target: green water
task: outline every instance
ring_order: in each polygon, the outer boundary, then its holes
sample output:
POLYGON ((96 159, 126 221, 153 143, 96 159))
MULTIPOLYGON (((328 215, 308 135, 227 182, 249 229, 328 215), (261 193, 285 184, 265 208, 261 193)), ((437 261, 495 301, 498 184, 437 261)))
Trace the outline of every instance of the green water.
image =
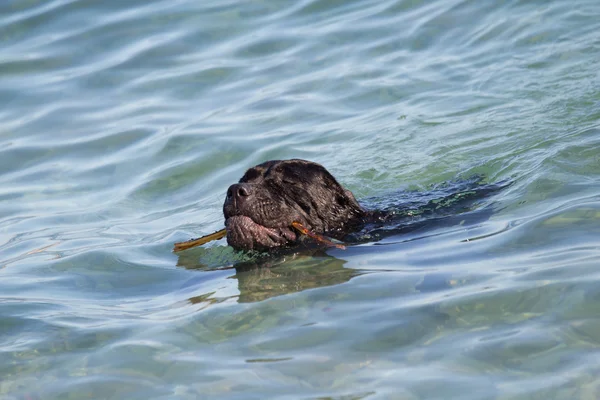
POLYGON ((3 0, 0 9, 0 399, 499 399, 598 399, 600 391, 600 2, 593 0, 518 1, 416 0, 206 0, 104 1, 78 0, 3 0), (472 226, 443 226, 325 253, 259 260, 252 269, 222 241, 175 256, 172 243, 221 229, 224 192, 247 168, 267 159, 301 157, 322 163, 360 199, 390 196, 399 190, 425 190, 448 180, 481 173, 490 183, 508 179, 515 184, 494 197, 496 212, 488 219, 472 226))

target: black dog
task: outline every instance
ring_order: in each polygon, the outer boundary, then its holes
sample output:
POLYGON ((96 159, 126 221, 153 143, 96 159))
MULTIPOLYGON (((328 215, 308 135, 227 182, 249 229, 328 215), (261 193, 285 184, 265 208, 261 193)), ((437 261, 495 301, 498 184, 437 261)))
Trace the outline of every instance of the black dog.
MULTIPOLYGON (((495 210, 498 203, 487 200, 491 195, 511 185, 512 182, 484 183, 484 177, 476 175, 438 184, 421 191, 395 191, 385 196, 362 200, 363 207, 356 200, 351 192, 344 189, 326 169, 314 162, 297 160, 269 161, 249 169, 240 180, 229 188, 223 208, 226 228, 200 238, 176 244, 175 252, 227 236, 228 242, 234 249, 268 251, 266 255, 240 253, 238 258, 231 262, 231 253, 212 252, 210 248, 201 253, 208 263, 199 262, 198 253, 180 253, 177 265, 190 269, 224 269, 235 268, 240 294, 238 302, 259 301, 270 297, 311 288, 342 283, 361 273, 358 269, 343 267, 346 261, 326 253, 322 241, 304 240, 305 236, 296 232, 292 224, 298 222, 312 232, 322 236, 326 235, 343 241, 347 245, 366 243, 374 244, 387 237, 394 236, 394 241, 405 242, 437 236, 441 230, 455 234, 457 229, 466 233, 465 241, 478 239, 466 231, 489 219, 495 210), (291 252, 319 257, 319 261, 307 263, 301 260, 302 268, 269 270, 280 265, 291 252)), ((421 290, 437 285, 437 277, 421 284, 421 290)), ((206 302, 205 295, 189 299, 193 302, 206 302)), ((368 246, 359 251, 371 252, 378 248, 368 246)), ((205 280, 198 276, 190 284, 205 280)), ((481 235, 481 230, 476 230, 476 235, 481 235)))
POLYGON ((238 183, 229 187, 223 208, 227 233, 228 244, 236 249, 253 250, 266 250, 296 243, 299 234, 292 226, 292 222, 298 222, 313 233, 324 235, 339 239, 351 232, 359 230, 365 223, 370 213, 364 210, 356 200, 351 192, 343 188, 325 168, 316 163, 298 159, 268 161, 249 169, 238 183))
POLYGON ((349 190, 344 189, 324 167, 316 163, 298 159, 268 161, 249 169, 238 183, 229 187, 223 208, 228 244, 236 249, 264 251, 284 247, 290 247, 299 243, 300 235, 291 225, 298 222, 309 231, 315 234, 341 240, 347 243, 374 242, 386 236, 445 226, 453 226, 477 223, 488 218, 493 211, 492 207, 486 207, 478 212, 474 212, 486 197, 510 185, 506 182, 488 184, 482 183, 482 176, 477 176, 438 185, 425 192, 399 192, 385 200, 378 199, 373 207, 363 208, 349 190))

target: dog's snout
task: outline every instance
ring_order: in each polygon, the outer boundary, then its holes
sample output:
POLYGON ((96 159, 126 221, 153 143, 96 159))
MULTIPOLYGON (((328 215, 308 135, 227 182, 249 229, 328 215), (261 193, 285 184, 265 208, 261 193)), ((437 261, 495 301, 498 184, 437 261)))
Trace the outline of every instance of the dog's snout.
POLYGON ((238 184, 234 184, 229 187, 227 191, 227 197, 230 199, 235 198, 237 199, 249 197, 251 193, 251 189, 249 185, 244 183, 240 183, 238 184))

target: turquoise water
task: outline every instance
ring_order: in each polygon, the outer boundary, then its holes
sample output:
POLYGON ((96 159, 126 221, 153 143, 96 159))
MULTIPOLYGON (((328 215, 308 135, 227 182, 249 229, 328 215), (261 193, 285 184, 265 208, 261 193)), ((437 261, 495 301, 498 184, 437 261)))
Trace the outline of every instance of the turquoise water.
POLYGON ((600 7, 599 1, 333 0, 160 0, 150 1, 4 0, 0 8, 0 399, 504 399, 598 399, 600 395, 600 7), (471 226, 446 226, 319 254, 262 260, 252 269, 222 241, 175 256, 172 243, 221 229, 224 192, 249 167, 266 159, 304 157, 323 164, 360 199, 388 196, 398 190, 425 190, 449 180, 481 173, 490 182, 511 179, 515 184, 494 197, 496 211, 490 218, 471 226))

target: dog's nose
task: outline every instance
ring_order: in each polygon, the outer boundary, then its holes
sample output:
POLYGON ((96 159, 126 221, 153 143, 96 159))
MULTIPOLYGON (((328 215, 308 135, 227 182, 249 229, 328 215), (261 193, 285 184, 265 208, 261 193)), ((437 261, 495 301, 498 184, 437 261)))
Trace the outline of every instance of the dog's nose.
POLYGON ((251 186, 245 183, 237 183, 239 184, 234 184, 229 187, 227 191, 227 198, 230 199, 237 198, 235 199, 240 199, 245 198, 251 195, 251 186))

